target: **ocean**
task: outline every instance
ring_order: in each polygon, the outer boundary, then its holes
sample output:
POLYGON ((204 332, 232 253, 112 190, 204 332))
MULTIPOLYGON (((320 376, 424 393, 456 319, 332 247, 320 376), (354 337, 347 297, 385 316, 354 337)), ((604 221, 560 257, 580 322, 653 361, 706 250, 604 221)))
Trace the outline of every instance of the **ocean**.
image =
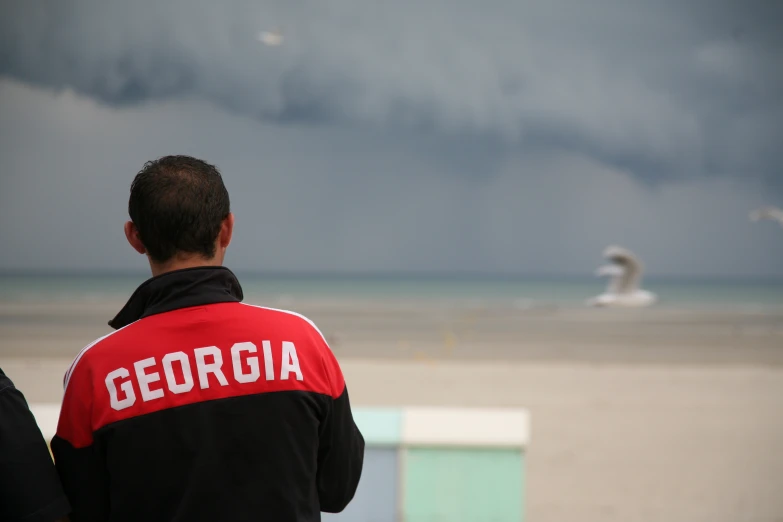
MULTIPOLYGON (((244 289, 246 301, 258 304, 286 301, 294 302, 298 299, 313 300, 369 300, 374 302, 415 301, 435 300, 455 304, 459 303, 528 306, 582 307, 586 299, 602 292, 606 282, 598 278, 557 278, 464 276, 354 275, 287 275, 239 273, 238 277, 244 289)), ((693 309, 752 310, 783 310, 783 280, 697 280, 647 277, 643 284, 644 289, 657 293, 659 300, 656 306, 693 309)), ((147 274, 78 274, 0 274, 0 303, 80 302, 123 301, 147 278, 147 274)))

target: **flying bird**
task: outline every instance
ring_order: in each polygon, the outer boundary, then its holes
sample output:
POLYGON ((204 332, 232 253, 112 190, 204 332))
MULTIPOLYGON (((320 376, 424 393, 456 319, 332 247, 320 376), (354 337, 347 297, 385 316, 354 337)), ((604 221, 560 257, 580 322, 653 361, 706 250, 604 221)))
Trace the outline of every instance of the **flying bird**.
POLYGON ((783 210, 776 207, 771 206, 767 206, 755 210, 750 213, 750 219, 755 222, 765 219, 776 221, 783 227, 783 210))
POLYGON ((643 269, 643 265, 633 253, 626 249, 618 246, 611 246, 604 250, 603 256, 611 263, 598 268, 595 276, 606 276, 610 278, 606 290, 601 294, 588 300, 587 305, 598 307, 645 307, 657 302, 657 296, 653 293, 639 288, 643 269))
POLYGON ((273 29, 272 31, 262 31, 258 34, 257 39, 264 44, 268 46, 278 46, 282 44, 283 40, 283 36, 281 32, 277 29, 273 29))

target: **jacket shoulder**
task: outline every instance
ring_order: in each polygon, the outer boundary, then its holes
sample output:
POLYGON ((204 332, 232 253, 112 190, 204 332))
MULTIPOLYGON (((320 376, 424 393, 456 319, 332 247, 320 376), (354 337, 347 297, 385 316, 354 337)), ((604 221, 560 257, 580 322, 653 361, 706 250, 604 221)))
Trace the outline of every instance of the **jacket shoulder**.
POLYGON ((304 315, 294 311, 268 307, 244 303, 237 303, 241 306, 244 307, 251 316, 255 315, 266 320, 271 320, 286 326, 293 327, 312 334, 317 340, 322 343, 328 348, 328 343, 324 335, 314 321, 304 315))
POLYGON ((84 367, 89 365, 89 360, 95 357, 100 356, 100 352, 107 346, 120 339, 124 335, 117 335, 121 332, 125 332, 132 326, 136 324, 135 322, 113 331, 91 342, 81 349, 67 369, 63 379, 63 387, 66 391, 69 383, 77 370, 81 372, 84 367))

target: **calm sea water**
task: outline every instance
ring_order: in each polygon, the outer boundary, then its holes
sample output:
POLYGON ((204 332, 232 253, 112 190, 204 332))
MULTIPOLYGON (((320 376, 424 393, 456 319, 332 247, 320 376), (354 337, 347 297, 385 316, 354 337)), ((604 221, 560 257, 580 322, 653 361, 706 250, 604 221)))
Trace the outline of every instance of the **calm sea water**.
MULTIPOLYGON (((606 282, 597 278, 569 279, 494 277, 333 276, 279 276, 237 273, 247 300, 253 302, 276 301, 282 297, 330 299, 360 298, 380 301, 405 299, 461 301, 518 302, 563 306, 583 306, 584 300, 603 291, 606 282)), ((768 308, 783 309, 783 280, 770 281, 706 280, 675 280, 649 277, 644 282, 643 287, 658 294, 659 305, 694 308, 768 308)), ((0 302, 11 303, 16 302, 125 300, 145 278, 145 274, 125 275, 36 275, 0 274, 0 302)))

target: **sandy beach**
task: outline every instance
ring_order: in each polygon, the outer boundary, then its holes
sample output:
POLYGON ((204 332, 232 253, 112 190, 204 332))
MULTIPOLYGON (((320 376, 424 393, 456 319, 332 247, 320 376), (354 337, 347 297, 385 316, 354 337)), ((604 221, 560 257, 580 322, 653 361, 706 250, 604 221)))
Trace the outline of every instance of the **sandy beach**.
MULTIPOLYGON (((655 309, 621 312, 616 311, 403 303, 325 302, 308 301, 284 304, 313 318, 329 339, 342 364, 354 405, 408 405, 523 406, 532 414, 532 442, 528 455, 528 521, 745 521, 774 522, 783 520, 783 323, 783 314, 757 311, 710 311, 655 309)), ((59 401, 63 374, 73 356, 87 343, 110 330, 105 324, 122 303, 0 304, 0 365, 32 402, 59 401)))

